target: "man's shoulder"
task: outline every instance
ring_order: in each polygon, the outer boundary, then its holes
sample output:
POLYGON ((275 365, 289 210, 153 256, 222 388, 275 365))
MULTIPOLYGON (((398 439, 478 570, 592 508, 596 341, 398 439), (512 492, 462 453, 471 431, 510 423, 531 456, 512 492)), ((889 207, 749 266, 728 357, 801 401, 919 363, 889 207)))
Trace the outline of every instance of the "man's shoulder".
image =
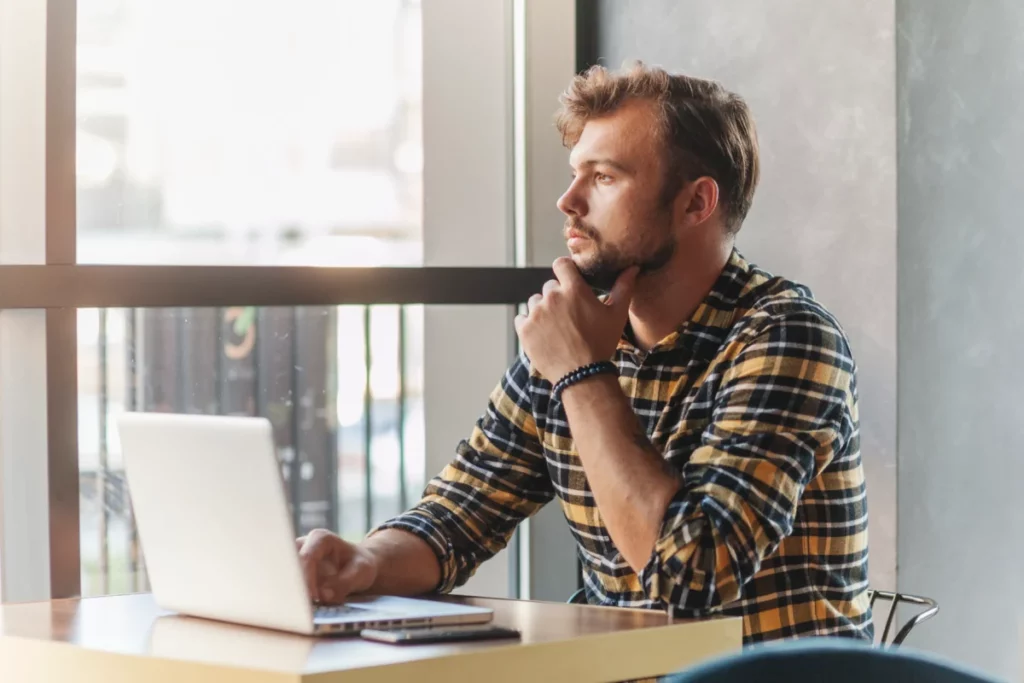
POLYGON ((775 275, 751 266, 749 281, 737 301, 737 313, 731 337, 753 338, 769 333, 783 333, 787 329, 795 331, 815 331, 811 338, 820 338, 823 344, 842 347, 849 354, 849 341, 846 333, 836 315, 817 299, 809 287, 799 282, 775 275))

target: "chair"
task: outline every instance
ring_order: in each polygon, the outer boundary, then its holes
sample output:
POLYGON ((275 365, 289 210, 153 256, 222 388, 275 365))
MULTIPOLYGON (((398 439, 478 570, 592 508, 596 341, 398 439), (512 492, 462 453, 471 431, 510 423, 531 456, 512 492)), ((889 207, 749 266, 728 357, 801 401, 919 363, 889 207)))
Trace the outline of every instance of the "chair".
MULTIPOLYGON (((908 594, 879 590, 869 590, 869 599, 871 608, 874 612, 876 601, 880 598, 889 602, 889 606, 881 638, 879 644, 884 646, 888 645, 895 646, 901 645, 914 627, 936 615, 939 610, 938 604, 930 598, 908 594), (925 609, 917 613, 904 624, 890 641, 889 637, 898 609, 901 605, 923 606, 925 609)), ((586 604, 585 590, 581 588, 572 594, 567 603, 572 604, 586 604)), ((879 620, 879 615, 876 611, 873 618, 876 625, 876 633, 879 620)))
POLYGON ((688 670, 662 679, 664 683, 726 683, 756 681, 762 683, 862 683, 866 681, 909 683, 997 683, 995 679, 957 664, 905 648, 878 648, 864 642, 837 638, 786 641, 769 645, 752 646, 739 653, 712 660, 688 670))
POLYGON ((938 604, 930 598, 903 593, 878 590, 869 590, 870 605, 874 613, 874 621, 877 629, 880 622, 880 615, 875 609, 876 600, 880 598, 890 603, 879 645, 900 646, 916 625, 933 617, 939 610, 938 604), (924 610, 920 611, 908 620, 890 641, 889 636, 898 608, 902 605, 924 606, 924 610))

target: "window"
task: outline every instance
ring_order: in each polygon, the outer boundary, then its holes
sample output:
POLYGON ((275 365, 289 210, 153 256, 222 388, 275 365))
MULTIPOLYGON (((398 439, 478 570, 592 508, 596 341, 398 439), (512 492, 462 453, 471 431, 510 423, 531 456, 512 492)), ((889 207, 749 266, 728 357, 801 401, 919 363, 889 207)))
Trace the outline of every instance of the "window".
POLYGON ((79 0, 78 11, 77 88, 77 247, 79 263, 299 265, 422 265, 422 60, 420 4, 406 0, 284 2, 276 0, 247 1, 243 12, 234 0, 190 0, 168 3, 115 0, 79 0))
MULTIPOLYGON (((274 423, 283 473, 288 477, 297 531, 324 523, 353 538, 413 500, 468 431, 514 351, 511 312, 550 276, 549 268, 523 268, 534 249, 512 227, 529 219, 530 200, 515 212, 513 73, 512 4, 454 0, 313 0, 298 7, 278 1, 143 3, 120 0, 0 0, 0 270, 0 600, 27 600, 145 589, 145 573, 121 476, 114 418, 121 410, 136 409, 267 415, 274 423)), ((489 562, 498 579, 483 594, 508 595, 508 571, 489 562)))

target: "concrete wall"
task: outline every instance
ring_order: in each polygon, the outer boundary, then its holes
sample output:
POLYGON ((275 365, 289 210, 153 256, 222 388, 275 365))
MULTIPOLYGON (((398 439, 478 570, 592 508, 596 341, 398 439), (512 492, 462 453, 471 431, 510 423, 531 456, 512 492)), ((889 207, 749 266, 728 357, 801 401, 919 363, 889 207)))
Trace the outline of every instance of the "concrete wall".
POLYGON ((901 588, 933 596, 941 603, 941 614, 913 637, 915 643, 1019 681, 1021 673, 1022 540, 1024 509, 1021 504, 1024 367, 1019 360, 1024 324, 1024 274, 1020 262, 1024 249, 1024 176, 1020 173, 1024 152, 1024 6, 1017 0, 958 0, 954 2, 898 0, 899 359, 899 581, 901 588))
POLYGON ((1024 416, 1024 369, 1017 357, 1024 324, 1021 216, 1024 212, 1024 127, 1024 5, 1012 0, 875 0, 868 2, 657 0, 581 0, 595 56, 610 67, 634 57, 696 75, 715 78, 748 98, 760 127, 765 176, 739 245, 754 260, 774 271, 804 280, 845 323, 861 368, 862 423, 871 510, 872 583, 937 598, 940 616, 915 630, 911 643, 1016 680, 1021 676, 1023 508, 1018 501, 1024 461, 1017 453, 1024 416))
POLYGON ((635 57, 671 70, 718 80, 746 98, 756 116, 763 158, 762 180, 751 212, 740 235, 739 246, 747 257, 775 273, 805 282, 839 318, 848 332, 859 366, 863 449, 869 489, 872 584, 881 587, 895 587, 896 509, 896 208, 894 7, 892 0, 821 2, 814 0, 598 0, 581 2, 579 11, 596 36, 592 44, 601 63, 614 68, 635 57))

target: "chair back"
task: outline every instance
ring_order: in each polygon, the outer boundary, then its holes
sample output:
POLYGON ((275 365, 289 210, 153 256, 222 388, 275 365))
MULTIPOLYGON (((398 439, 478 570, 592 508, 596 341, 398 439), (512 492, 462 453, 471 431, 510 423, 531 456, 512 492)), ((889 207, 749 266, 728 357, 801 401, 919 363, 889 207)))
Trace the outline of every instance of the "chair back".
POLYGON ((873 682, 928 683, 997 683, 995 679, 978 672, 931 655, 904 648, 878 648, 861 641, 837 638, 811 638, 749 647, 739 653, 716 659, 662 679, 666 683, 735 683, 755 681, 759 683, 856 683, 873 682))

